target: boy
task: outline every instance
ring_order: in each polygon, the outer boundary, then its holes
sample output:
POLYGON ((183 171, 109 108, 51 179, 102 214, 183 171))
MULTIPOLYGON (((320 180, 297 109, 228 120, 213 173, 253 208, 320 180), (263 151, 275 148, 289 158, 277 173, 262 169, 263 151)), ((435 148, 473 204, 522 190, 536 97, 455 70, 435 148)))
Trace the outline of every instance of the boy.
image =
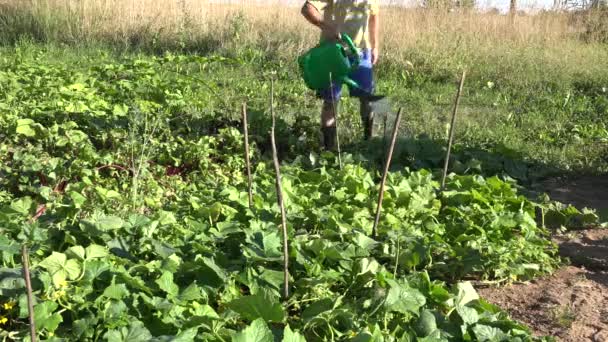
MULTIPOLYGON (((312 24, 320 28, 322 32, 321 37, 327 40, 338 40, 341 33, 346 33, 352 38, 355 45, 360 50, 361 60, 359 69, 352 74, 351 78, 360 85, 366 91, 372 94, 374 86, 372 68, 378 61, 379 5, 377 0, 307 0, 301 10, 302 15, 312 24)), ((324 100, 321 115, 321 127, 325 148, 330 151, 334 149, 336 138, 336 128, 335 111, 341 95, 341 84, 334 84, 334 86, 322 91, 317 95, 324 100)), ((370 139, 372 133, 373 119, 369 102, 360 98, 360 113, 364 128, 364 140, 370 139)), ((350 91, 351 96, 359 96, 355 88, 350 91)))

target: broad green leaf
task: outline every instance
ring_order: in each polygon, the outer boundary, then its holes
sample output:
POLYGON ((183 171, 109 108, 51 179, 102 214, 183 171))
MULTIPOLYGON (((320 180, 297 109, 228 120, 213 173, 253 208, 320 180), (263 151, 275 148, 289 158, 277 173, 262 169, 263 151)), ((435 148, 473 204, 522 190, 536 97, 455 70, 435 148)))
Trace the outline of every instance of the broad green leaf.
POLYGON ((88 260, 96 258, 103 258, 107 256, 108 255, 108 251, 103 247, 99 245, 93 244, 91 245, 90 245, 85 249, 86 253, 86 259, 88 260))
POLYGON ((10 208, 19 213, 25 215, 29 214, 32 207, 33 203, 32 199, 28 196, 24 197, 23 197, 16 200, 11 203, 10 208))
POLYGON ((202 297, 201 292, 201 290, 194 282, 187 287, 179 294, 178 299, 185 302, 196 300, 201 298, 202 297))
POLYGON ((388 280, 390 287, 385 303, 385 307, 387 311, 394 311, 406 314, 412 313, 417 314, 419 309, 426 303, 426 297, 416 289, 410 287, 406 284, 397 282, 393 280, 388 280))
POLYGON ((198 328, 194 327, 183 331, 176 335, 171 341, 172 342, 192 342, 197 336, 198 332, 198 328))
POLYGON ((465 306, 456 306, 456 309, 458 313, 464 322, 464 323, 468 324, 472 324, 476 323, 479 319, 479 316, 477 312, 474 308, 465 306))
POLYGON ((216 312, 211 306, 207 305, 201 305, 194 301, 192 305, 194 309, 192 313, 192 314, 196 316, 213 318, 215 319, 219 318, 219 316, 216 312))
POLYGON ((115 104, 113 108, 113 114, 117 116, 123 116, 127 114, 128 110, 128 106, 124 104, 115 104))
POLYGON ((306 307, 302 314, 302 318, 306 321, 310 320, 316 317, 322 313, 333 309, 334 305, 334 301, 330 298, 324 298, 317 301, 306 307))
POLYGON ((34 306, 34 314, 35 324, 38 331, 44 329, 51 332, 55 331, 59 325, 63 320, 61 315, 57 313, 52 313, 57 309, 58 305, 56 302, 45 301, 34 306))
POLYGON ((97 224, 100 230, 105 231, 110 230, 114 230, 119 229, 123 226, 123 222, 121 218, 114 216, 106 216, 97 220, 97 224))
POLYGON ((169 211, 165 211, 161 210, 158 215, 158 220, 160 225, 168 225, 175 224, 177 221, 174 214, 173 213, 169 211))
POLYGON ((103 311, 102 317, 104 317, 104 321, 109 322, 117 322, 124 321, 128 316, 128 309, 124 301, 120 300, 110 300, 112 299, 104 301, 103 306, 104 306, 103 311))
POLYGON ((65 269, 67 273, 70 280, 74 280, 80 276, 81 272, 81 266, 79 262, 74 259, 70 259, 66 261, 64 269, 65 269))
POLYGON ((274 338, 272 333, 263 319, 260 318, 253 321, 250 326, 239 332, 232 336, 232 342, 274 342, 274 338))
POLYGON ((284 330, 283 338, 282 342, 306 342, 306 340, 302 335, 297 332, 292 331, 289 325, 287 325, 284 330))
POLYGON ((495 327, 490 326, 481 324, 476 324, 472 329, 473 333, 475 334, 476 340, 481 342, 486 341, 503 341, 509 337, 499 329, 495 327))
POLYGON ((85 249, 81 246, 72 246, 65 252, 69 255, 73 257, 75 257, 80 260, 83 261, 85 260, 85 249))
POLYGON ((135 320, 130 323, 129 327, 123 327, 118 330, 110 330, 104 334, 104 338, 109 342, 147 342, 152 339, 152 336, 147 328, 145 328, 143 323, 139 321, 135 320))
POLYGON ((86 201, 86 197, 82 196, 80 193, 73 191, 72 190, 69 194, 70 198, 71 198, 73 203, 74 203, 75 208, 81 208, 82 206, 86 201))
POLYGON ((16 133, 30 137, 34 137, 36 134, 35 130, 30 126, 35 122, 33 120, 29 119, 18 119, 17 122, 16 133))
POLYGON ((353 240, 356 246, 357 246, 363 249, 370 249, 375 245, 379 243, 376 241, 366 236, 365 234, 358 232, 353 240))
MULTIPOLYGON (((370 329, 366 329, 358 334, 352 339, 349 341, 354 342, 384 342, 385 340, 381 330, 379 326, 376 324, 373 328, 373 333, 368 330, 370 329)), ((403 341, 408 341, 402 339, 403 341)))
POLYGON ((125 284, 112 284, 105 289, 103 295, 104 296, 108 298, 113 299, 120 300, 129 295, 129 291, 127 289, 125 284))
POLYGON ((0 296, 4 296, 9 297, 8 293, 14 292, 15 290, 23 291, 19 289, 25 288, 25 281, 24 281, 21 268, 4 268, 0 267, 0 296))
POLYGON ((415 328, 417 334, 422 337, 429 336, 432 332, 436 330, 437 328, 436 318, 432 311, 427 309, 422 311, 416 323, 415 328))
POLYGON ((255 294, 257 295, 244 296, 236 299, 228 303, 227 306, 234 311, 240 314, 242 317, 251 321, 260 318, 267 322, 281 322, 286 317, 282 306, 275 297, 263 294, 255 294))
POLYGON ((73 332, 74 330, 75 337, 79 339, 92 338, 95 331, 94 327, 99 319, 91 314, 89 314, 83 318, 74 321, 72 327, 73 332))
POLYGON ((470 302, 474 300, 478 300, 479 296, 474 288, 470 282, 461 282, 456 285, 457 293, 456 299, 455 306, 463 306, 470 302))
POLYGON ((160 288, 160 289, 164 291, 171 296, 176 296, 178 293, 179 289, 177 285, 173 282, 173 273, 166 271, 155 281, 157 283, 160 288))
POLYGON ((66 255, 62 253, 53 252, 50 256, 44 259, 39 265, 47 270, 52 276, 54 285, 57 287, 61 286, 64 281, 69 278, 69 279, 74 280, 80 275, 81 269, 79 262, 74 259, 69 259, 68 261, 66 255))

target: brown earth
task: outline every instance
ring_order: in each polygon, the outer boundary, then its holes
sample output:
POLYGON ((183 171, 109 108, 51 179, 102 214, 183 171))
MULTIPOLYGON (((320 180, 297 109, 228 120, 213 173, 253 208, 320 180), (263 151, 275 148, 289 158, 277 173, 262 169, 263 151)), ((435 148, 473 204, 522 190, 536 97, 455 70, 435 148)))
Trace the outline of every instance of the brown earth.
MULTIPOLYGON (((553 240, 559 245, 560 255, 570 261, 570 265, 563 267, 550 276, 534 280, 526 283, 497 287, 478 288, 480 295, 490 302, 499 306, 510 314, 512 318, 530 327, 536 336, 553 336, 559 341, 581 341, 608 342, 608 229, 587 229, 554 236, 553 240)), ((545 184, 545 188, 552 199, 573 205, 580 209, 584 207, 596 209, 599 213, 608 211, 608 176, 604 177, 590 177, 567 181, 561 180, 553 180, 545 184)))
POLYGON ((595 209, 599 214, 608 212, 608 175, 603 176, 591 176, 572 179, 562 179, 558 178, 547 181, 542 184, 542 188, 548 193, 551 199, 562 203, 571 204, 579 209, 586 207, 595 209))

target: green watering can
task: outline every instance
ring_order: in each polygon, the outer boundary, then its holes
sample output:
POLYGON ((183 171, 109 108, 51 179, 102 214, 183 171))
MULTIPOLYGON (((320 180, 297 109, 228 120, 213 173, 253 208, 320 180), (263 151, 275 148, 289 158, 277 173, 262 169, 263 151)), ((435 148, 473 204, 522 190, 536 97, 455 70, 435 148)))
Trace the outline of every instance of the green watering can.
POLYGON ((373 95, 361 88, 358 83, 351 79, 349 75, 358 68, 360 61, 358 50, 349 36, 345 34, 341 34, 341 40, 345 42, 354 58, 352 64, 349 59, 346 48, 339 42, 323 41, 298 58, 298 62, 301 74, 308 88, 317 91, 329 88, 332 80, 336 83, 344 83, 351 87, 359 90, 364 95, 360 97, 369 101, 377 101, 386 97, 381 95, 373 95))

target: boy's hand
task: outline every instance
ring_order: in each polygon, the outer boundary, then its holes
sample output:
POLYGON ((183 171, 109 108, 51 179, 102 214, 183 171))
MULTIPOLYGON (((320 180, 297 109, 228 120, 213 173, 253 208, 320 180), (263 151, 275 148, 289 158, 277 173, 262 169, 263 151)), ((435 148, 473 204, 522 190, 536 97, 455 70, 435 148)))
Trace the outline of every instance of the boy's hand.
POLYGON ((371 58, 372 62, 372 65, 376 65, 377 61, 378 63, 379 55, 379 49, 377 48, 372 48, 371 54, 372 54, 371 58))

